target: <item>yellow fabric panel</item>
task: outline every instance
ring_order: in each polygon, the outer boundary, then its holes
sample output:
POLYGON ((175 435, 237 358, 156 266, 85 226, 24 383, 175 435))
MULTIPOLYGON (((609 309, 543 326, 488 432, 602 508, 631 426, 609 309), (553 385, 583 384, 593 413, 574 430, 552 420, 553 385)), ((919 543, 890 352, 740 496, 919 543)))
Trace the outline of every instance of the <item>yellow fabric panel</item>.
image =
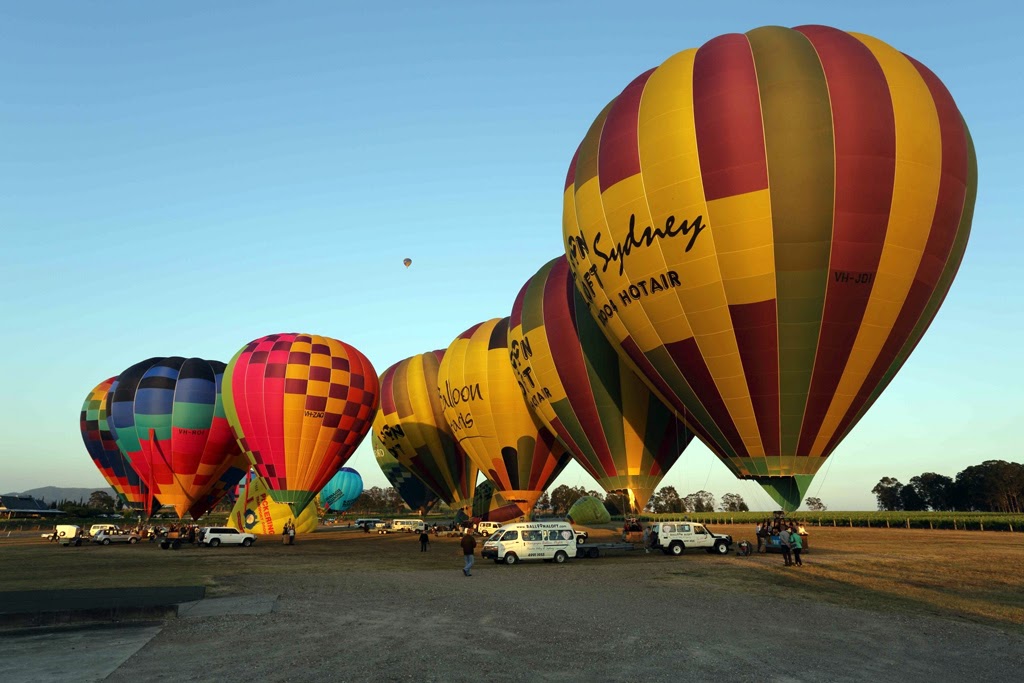
MULTIPOLYGON (((648 211, 641 176, 635 175, 619 182, 605 190, 600 196, 604 212, 604 223, 596 227, 602 234, 602 239, 595 247, 607 253, 618 244, 626 244, 631 218, 635 216, 634 234, 639 235, 645 227, 652 225, 652 219, 648 211)), ((602 271, 602 260, 597 258, 599 272, 609 292, 621 292, 628 289, 631 284, 653 273, 660 273, 666 270, 657 241, 651 248, 634 248, 624 261, 609 261, 606 270, 602 271)), ((652 297, 645 297, 627 303, 619 302, 619 314, 623 322, 642 351, 646 352, 663 345, 663 341, 652 324, 644 308, 645 300, 652 297)))
MULTIPOLYGON (((662 240, 648 251, 658 251, 663 268, 677 271, 682 285, 642 300, 644 306, 661 298, 673 298, 689 324, 685 332, 692 334, 745 444, 753 455, 763 453, 727 304, 729 293, 747 296, 761 292, 764 281, 741 282, 742 276, 773 272, 763 255, 753 263, 762 272, 750 273, 743 259, 732 258, 722 264, 722 254, 738 251, 745 233, 756 233, 759 247, 771 242, 770 208, 766 191, 706 202, 700 175, 700 165, 694 117, 692 83, 695 49, 672 56, 652 74, 646 85, 639 113, 638 134, 642 177, 652 222, 646 224, 664 227, 668 216, 674 216, 674 226, 686 221, 693 225, 700 216, 704 228, 687 253, 689 234, 662 240), (729 281, 737 280, 733 293, 728 289, 729 281), (730 231, 738 231, 732 239, 730 231)), ((687 339, 661 324, 661 344, 687 339)), ((657 319, 665 318, 665 309, 657 310, 657 319)))
POLYGON ((624 365, 619 364, 619 376, 623 415, 622 423, 623 429, 623 450, 626 457, 627 472, 618 471, 618 475, 639 476, 643 472, 642 465, 644 453, 644 433, 647 423, 647 411, 650 393, 639 378, 624 365))
POLYGON ((398 459, 402 465, 412 465, 412 456, 416 450, 425 449, 431 453, 439 466, 437 470, 447 489, 453 496, 457 497, 460 486, 450 468, 444 465, 446 459, 440 429, 448 429, 447 424, 438 426, 429 392, 436 392, 436 384, 429 386, 426 377, 425 364, 428 360, 424 354, 418 354, 407 361, 407 374, 405 390, 412 410, 412 417, 400 422, 412 446, 412 450, 398 459))
POLYGON ((869 48, 883 70, 890 88, 896 127, 896 161, 893 196, 885 242, 866 312, 849 360, 810 453, 814 456, 821 456, 879 355, 909 291, 929 235, 939 189, 942 159, 941 134, 938 117, 930 91, 912 63, 898 51, 876 39, 860 34, 852 34, 869 48))
MULTIPOLYGON (((571 194, 564 203, 563 229, 567 236, 581 236, 590 248, 595 233, 603 230, 604 218, 598 181, 596 177, 582 184, 573 194, 573 186, 566 191, 571 194)), ((614 311, 619 307, 610 294, 605 274, 598 267, 596 276, 604 285, 588 290, 592 294, 597 311, 606 306, 614 311)), ((622 323, 619 314, 616 312, 606 318, 603 326, 613 343, 619 342, 630 335, 622 323)), ((575 271, 578 278, 596 266, 592 255, 579 254, 575 271)))

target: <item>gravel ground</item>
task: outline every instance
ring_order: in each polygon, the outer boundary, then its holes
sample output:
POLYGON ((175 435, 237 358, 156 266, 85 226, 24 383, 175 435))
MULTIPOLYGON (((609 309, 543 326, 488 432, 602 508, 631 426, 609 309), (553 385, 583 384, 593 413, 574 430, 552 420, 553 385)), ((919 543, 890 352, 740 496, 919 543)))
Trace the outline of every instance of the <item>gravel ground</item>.
POLYGON ((706 575, 687 575, 687 561, 760 561, 767 558, 660 557, 577 560, 562 566, 539 563, 506 567, 479 560, 471 578, 463 577, 453 541, 441 539, 429 554, 412 553, 412 544, 399 546, 408 553, 407 569, 382 555, 387 570, 375 568, 371 559, 314 572, 307 570, 227 578, 222 593, 279 595, 272 614, 179 619, 168 622, 163 631, 109 677, 109 681, 251 680, 266 681, 473 681, 477 680, 812 681, 932 681, 943 680, 1020 681, 1024 664, 1024 637, 1019 633, 936 616, 866 611, 783 594, 767 595, 739 589, 720 590, 706 575))

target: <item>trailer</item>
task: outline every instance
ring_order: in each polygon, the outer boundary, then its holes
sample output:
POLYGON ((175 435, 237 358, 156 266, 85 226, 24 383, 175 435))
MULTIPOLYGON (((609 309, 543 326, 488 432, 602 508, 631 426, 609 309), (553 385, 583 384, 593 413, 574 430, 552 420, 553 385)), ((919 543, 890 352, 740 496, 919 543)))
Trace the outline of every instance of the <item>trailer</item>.
POLYGON ((600 557, 602 553, 615 552, 627 552, 643 550, 643 544, 623 542, 607 542, 605 543, 586 543, 578 544, 576 550, 575 558, 596 558, 600 557))

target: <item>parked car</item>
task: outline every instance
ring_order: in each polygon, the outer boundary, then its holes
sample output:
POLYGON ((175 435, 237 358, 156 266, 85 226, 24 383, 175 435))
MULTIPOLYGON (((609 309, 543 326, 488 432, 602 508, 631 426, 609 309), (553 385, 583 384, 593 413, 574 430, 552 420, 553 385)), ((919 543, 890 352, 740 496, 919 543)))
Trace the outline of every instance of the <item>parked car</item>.
POLYGON ((374 528, 377 523, 381 521, 379 518, 360 518, 355 521, 355 526, 360 528, 367 529, 374 528))
POLYGON ((115 524, 107 523, 103 523, 99 524, 93 524, 89 529, 88 533, 90 537, 94 537, 101 532, 108 531, 117 530, 118 528, 115 524))
POLYGON ((707 552, 722 555, 726 555, 734 544, 731 535, 716 534, 702 524, 693 522, 666 522, 657 524, 652 527, 655 540, 651 544, 652 549, 660 549, 663 553, 677 556, 683 554, 685 549, 703 549, 707 552))
POLYGON ((95 543, 105 545, 109 545, 113 543, 124 543, 133 544, 138 543, 141 539, 141 535, 133 531, 127 531, 116 529, 104 530, 97 533, 91 540, 95 543))
POLYGON ((200 530, 200 537, 203 539, 201 544, 211 547, 217 547, 221 545, 240 545, 244 547, 250 547, 256 540, 256 536, 251 533, 245 533, 229 527, 205 527, 200 530))

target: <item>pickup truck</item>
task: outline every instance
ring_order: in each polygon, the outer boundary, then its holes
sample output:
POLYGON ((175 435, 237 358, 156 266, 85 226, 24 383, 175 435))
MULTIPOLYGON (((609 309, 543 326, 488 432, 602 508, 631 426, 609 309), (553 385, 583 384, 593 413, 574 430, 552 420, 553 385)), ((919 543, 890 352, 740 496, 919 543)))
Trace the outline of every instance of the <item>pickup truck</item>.
POLYGON ((664 554, 681 555, 686 548, 697 549, 703 549, 707 552, 726 556, 733 544, 733 538, 728 535, 715 534, 701 523, 685 522, 665 522, 652 525, 652 549, 661 549, 664 554))

